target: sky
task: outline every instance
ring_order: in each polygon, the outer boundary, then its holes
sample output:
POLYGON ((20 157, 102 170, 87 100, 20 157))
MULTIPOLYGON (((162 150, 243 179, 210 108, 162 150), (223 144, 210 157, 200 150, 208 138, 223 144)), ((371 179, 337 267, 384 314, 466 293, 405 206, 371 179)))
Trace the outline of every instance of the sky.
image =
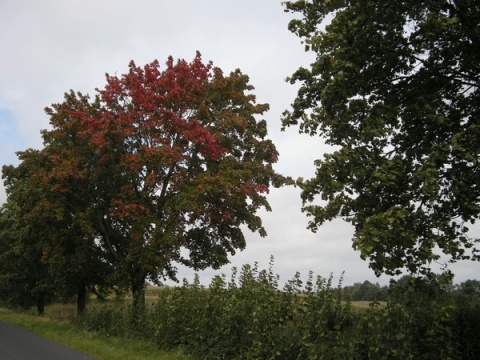
MULTIPOLYGON (((258 102, 270 104, 270 109, 263 117, 268 123, 269 137, 275 144, 281 156, 275 168, 278 172, 295 178, 311 178, 315 172, 313 161, 320 158, 328 149, 321 139, 299 134, 297 127, 281 132, 281 113, 288 108, 295 98, 297 87, 284 81, 299 67, 309 65, 314 59, 313 53, 306 53, 300 39, 288 31, 288 22, 293 18, 292 14, 285 13, 280 0, 169 0, 0 0, 0 165, 18 164, 15 152, 31 148, 42 149, 40 130, 49 128, 49 120, 42 109, 63 100, 63 94, 71 89, 92 95, 105 84, 105 73, 121 75, 127 71, 130 59, 140 66, 157 59, 163 65, 169 56, 192 61, 198 49, 205 63, 209 61, 227 73, 238 68, 249 76, 258 102)), ((389 278, 385 276, 378 278, 351 246, 353 227, 340 219, 323 225, 315 234, 307 229, 308 219, 301 211, 300 189, 292 187, 278 189, 272 189, 268 197, 273 212, 260 211, 268 236, 263 238, 246 230, 247 248, 231 258, 231 262, 218 271, 208 270, 199 273, 202 284, 208 285, 213 275, 223 273, 229 277, 232 268, 257 262, 260 268, 268 268, 270 257, 274 257, 273 271, 280 276, 281 283, 291 279, 298 270, 305 278, 310 270, 323 277, 332 276, 337 283, 343 271, 343 285, 366 281, 388 284, 389 278)), ((455 283, 479 277, 480 263, 464 262, 450 267, 455 272, 455 283)), ((193 279, 193 270, 179 267, 179 278, 193 279)), ((0 188, 0 204, 7 199, 2 184, 0 188)))

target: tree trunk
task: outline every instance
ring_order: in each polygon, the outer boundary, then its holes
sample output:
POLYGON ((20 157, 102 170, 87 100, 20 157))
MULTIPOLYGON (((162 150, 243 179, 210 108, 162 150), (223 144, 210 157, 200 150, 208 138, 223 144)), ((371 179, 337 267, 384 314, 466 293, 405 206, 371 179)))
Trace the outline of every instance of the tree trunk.
POLYGON ((44 315, 45 307, 45 294, 39 294, 37 297, 36 308, 37 306, 37 314, 42 316, 44 315))
POLYGON ((86 297, 87 295, 86 286, 82 285, 84 286, 79 286, 77 290, 77 316, 78 316, 82 315, 85 311, 86 305, 86 297))
POLYGON ((132 302, 131 323, 133 328, 137 328, 140 324, 141 319, 144 313, 145 307, 145 290, 144 286, 146 277, 146 271, 137 271, 132 277, 132 302))

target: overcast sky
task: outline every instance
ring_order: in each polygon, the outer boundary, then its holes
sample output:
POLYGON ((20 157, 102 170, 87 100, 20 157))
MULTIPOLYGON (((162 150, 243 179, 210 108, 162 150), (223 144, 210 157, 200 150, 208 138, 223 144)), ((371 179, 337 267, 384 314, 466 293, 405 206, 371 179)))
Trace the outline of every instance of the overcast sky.
MULTIPOLYGON (((123 75, 130 60, 141 66, 157 58, 163 65, 169 55, 191 61, 199 50, 205 62, 210 60, 227 73, 237 68, 250 77, 258 102, 270 104, 270 111, 265 115, 269 128, 269 135, 281 154, 275 170, 291 177, 312 177, 315 170, 313 162, 327 150, 320 139, 298 134, 298 129, 293 128, 281 133, 281 114, 292 103, 297 89, 284 80, 300 66, 307 66, 313 58, 312 54, 305 53, 299 39, 287 30, 288 23, 292 16, 284 12, 280 0, 169 0, 0 0, 0 164, 18 164, 15 151, 43 147, 39 130, 48 128, 48 118, 42 109, 63 99, 63 94, 71 89, 94 95, 94 88, 105 86, 105 73, 123 75)), ((388 277, 377 279, 367 265, 351 247, 352 227, 341 220, 326 224, 315 235, 306 229, 308 219, 301 211, 301 202, 298 188, 272 189, 269 199, 273 212, 261 213, 268 235, 265 239, 246 231, 247 249, 231 258, 232 262, 219 271, 229 276, 231 267, 258 261, 260 268, 267 268, 271 254, 275 259, 274 272, 280 275, 280 282, 288 280, 298 271, 306 277, 310 269, 317 275, 328 277, 331 272, 336 280, 344 270, 344 285, 366 280, 388 284, 388 277)), ((480 267, 478 263, 464 262, 453 267, 456 282, 478 278, 480 267)), ((200 273, 203 284, 208 284, 215 271, 208 270, 200 273)), ((193 271, 181 267, 178 276, 193 279, 193 271)), ((0 204, 5 201, 3 183, 0 187, 0 204)))

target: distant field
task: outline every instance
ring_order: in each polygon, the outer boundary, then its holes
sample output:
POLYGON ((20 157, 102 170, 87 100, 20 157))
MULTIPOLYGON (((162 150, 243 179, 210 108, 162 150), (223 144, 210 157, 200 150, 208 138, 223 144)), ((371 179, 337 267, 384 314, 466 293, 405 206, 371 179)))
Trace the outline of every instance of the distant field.
MULTIPOLYGON (((351 301, 352 307, 359 308, 361 308, 366 309, 370 307, 370 305, 374 302, 370 301, 351 301)), ((376 302, 379 303, 381 306, 385 306, 387 302, 381 301, 380 302, 376 302)))
MULTIPOLYGON (((147 286, 145 293, 146 300, 147 304, 147 306, 149 302, 150 304, 155 303, 159 295, 163 288, 161 287, 155 286, 149 285, 151 286, 147 286)), ((372 301, 351 301, 351 305, 356 308, 362 308, 364 309, 369 308, 372 303, 375 303, 372 301)), ((131 300, 131 296, 132 295, 128 294, 124 296, 126 300, 131 300)), ((378 302, 376 302, 383 306, 386 305, 386 302, 382 301, 378 302)))

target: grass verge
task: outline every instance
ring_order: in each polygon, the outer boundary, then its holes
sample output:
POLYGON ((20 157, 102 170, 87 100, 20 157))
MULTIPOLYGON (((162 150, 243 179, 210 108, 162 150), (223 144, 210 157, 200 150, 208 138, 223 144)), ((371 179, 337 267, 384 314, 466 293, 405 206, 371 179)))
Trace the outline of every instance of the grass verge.
POLYGON ((152 344, 140 340, 128 341, 91 332, 86 332, 77 328, 66 320, 62 320, 54 319, 48 316, 42 317, 25 313, 18 313, 0 307, 0 320, 10 323, 54 341, 90 355, 99 360, 177 360, 194 359, 185 355, 180 351, 160 351, 152 344))

